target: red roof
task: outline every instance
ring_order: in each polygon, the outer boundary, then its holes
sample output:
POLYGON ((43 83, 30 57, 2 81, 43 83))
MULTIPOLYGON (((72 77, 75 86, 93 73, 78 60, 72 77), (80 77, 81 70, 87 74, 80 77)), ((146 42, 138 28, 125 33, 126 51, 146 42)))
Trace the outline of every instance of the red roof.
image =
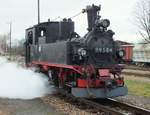
POLYGON ((117 43, 121 45, 133 45, 133 43, 126 42, 124 41, 116 40, 117 43))

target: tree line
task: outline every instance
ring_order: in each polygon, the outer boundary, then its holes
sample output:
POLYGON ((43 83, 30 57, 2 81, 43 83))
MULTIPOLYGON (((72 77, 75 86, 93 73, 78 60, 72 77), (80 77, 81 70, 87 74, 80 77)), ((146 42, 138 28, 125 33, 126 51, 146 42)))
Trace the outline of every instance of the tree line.
MULTIPOLYGON (((12 41, 11 51, 12 55, 24 55, 24 45, 25 39, 23 38, 21 39, 16 39, 12 41)), ((3 34, 5 35, 0 35, 0 54, 3 55, 8 55, 10 51, 10 39, 9 35, 7 35, 3 34)))

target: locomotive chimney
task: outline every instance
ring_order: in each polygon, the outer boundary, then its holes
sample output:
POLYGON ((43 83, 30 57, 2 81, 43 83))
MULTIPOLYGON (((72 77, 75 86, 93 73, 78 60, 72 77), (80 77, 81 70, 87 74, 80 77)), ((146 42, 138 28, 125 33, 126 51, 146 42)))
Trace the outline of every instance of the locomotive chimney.
POLYGON ((94 26, 95 22, 99 15, 99 12, 101 8, 101 6, 97 6, 93 4, 92 6, 87 6, 86 9, 83 10, 83 13, 87 12, 88 26, 88 31, 91 31, 94 26))

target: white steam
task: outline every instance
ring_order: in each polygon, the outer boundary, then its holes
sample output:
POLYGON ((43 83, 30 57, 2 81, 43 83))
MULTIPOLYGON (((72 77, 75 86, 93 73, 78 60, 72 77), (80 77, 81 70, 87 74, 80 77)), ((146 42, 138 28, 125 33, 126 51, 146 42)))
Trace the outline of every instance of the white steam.
POLYGON ((43 96, 52 92, 52 86, 50 86, 48 82, 47 77, 38 73, 36 73, 31 70, 25 69, 19 66, 15 63, 9 62, 5 59, 1 57, 0 58, 0 97, 7 98, 24 99, 31 99, 43 96))

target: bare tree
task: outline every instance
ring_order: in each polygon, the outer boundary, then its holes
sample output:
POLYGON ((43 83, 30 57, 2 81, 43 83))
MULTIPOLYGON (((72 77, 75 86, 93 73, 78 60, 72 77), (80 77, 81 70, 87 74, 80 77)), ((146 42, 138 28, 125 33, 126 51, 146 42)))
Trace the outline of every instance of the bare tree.
POLYGON ((0 52, 2 53, 3 52, 4 53, 5 51, 5 54, 8 46, 7 43, 8 35, 0 35, 0 52))
POLYGON ((141 0, 141 1, 137 3, 136 9, 135 16, 136 23, 139 29, 139 33, 141 36, 145 41, 150 43, 150 0, 141 0))

